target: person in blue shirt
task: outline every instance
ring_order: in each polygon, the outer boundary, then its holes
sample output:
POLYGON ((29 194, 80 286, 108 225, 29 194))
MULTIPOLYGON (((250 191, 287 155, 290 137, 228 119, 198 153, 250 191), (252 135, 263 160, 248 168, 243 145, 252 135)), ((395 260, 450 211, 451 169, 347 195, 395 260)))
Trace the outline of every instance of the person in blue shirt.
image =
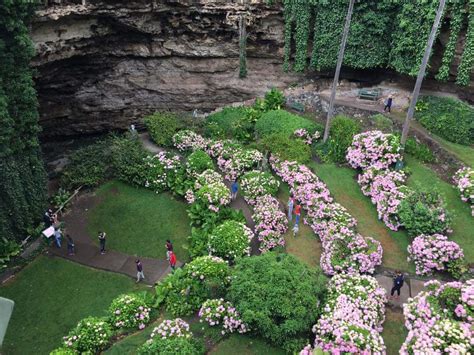
POLYGON ((385 102, 384 112, 386 112, 388 109, 389 114, 391 112, 392 102, 393 104, 393 99, 391 95, 390 95, 386 101, 385 102))
POLYGON ((402 287, 404 283, 404 276, 400 271, 396 271, 396 274, 394 278, 393 279, 393 286, 391 290, 391 296, 390 296, 392 299, 395 292, 396 291, 397 292, 397 296, 394 298, 398 299, 400 296, 400 290, 402 287))
POLYGON ((60 229, 58 228, 56 228, 54 234, 56 244, 57 248, 61 248, 62 234, 60 229))
POLYGON ((237 196, 238 189, 238 185, 237 180, 234 180, 234 181, 231 186, 231 194, 232 200, 236 200, 235 199, 237 196))

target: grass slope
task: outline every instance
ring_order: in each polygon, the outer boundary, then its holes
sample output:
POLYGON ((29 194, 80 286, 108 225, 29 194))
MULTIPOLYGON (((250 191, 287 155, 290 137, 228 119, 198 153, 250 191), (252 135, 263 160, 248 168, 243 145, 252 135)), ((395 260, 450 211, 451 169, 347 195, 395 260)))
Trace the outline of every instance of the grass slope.
POLYGON ((89 211, 88 216, 89 223, 88 228, 89 234, 95 237, 98 231, 105 230, 108 235, 107 243, 108 247, 128 254, 159 258, 165 258, 165 240, 170 239, 173 243, 175 252, 179 260, 186 261, 190 258, 187 251, 187 238, 190 234, 189 220, 186 211, 187 206, 185 202, 178 201, 171 195, 167 193, 157 194, 143 188, 138 188, 116 181, 112 181, 102 186, 96 191, 101 202, 89 211))
POLYGON ((252 337, 239 334, 232 334, 226 339, 220 342, 214 349, 209 352, 209 354, 216 355, 226 355, 230 354, 249 355, 259 355, 263 354, 274 355, 283 355, 286 353, 280 349, 267 344, 262 340, 258 338, 252 338, 252 337))
POLYGON ((383 330, 382 335, 385 344, 387 348, 387 355, 394 355, 399 354, 399 351, 408 333, 408 332, 404 325, 404 318, 403 313, 395 312, 389 308, 386 308, 386 319, 383 325, 383 330))
POLYGON ((2 349, 4 354, 47 354, 55 348, 60 346, 62 338, 76 325, 79 320, 87 316, 103 316, 113 299, 120 294, 144 289, 142 285, 137 286, 131 278, 121 275, 96 270, 58 258, 49 258, 40 256, 21 271, 12 282, 0 288, 0 296, 14 300, 15 306, 13 313, 2 349))

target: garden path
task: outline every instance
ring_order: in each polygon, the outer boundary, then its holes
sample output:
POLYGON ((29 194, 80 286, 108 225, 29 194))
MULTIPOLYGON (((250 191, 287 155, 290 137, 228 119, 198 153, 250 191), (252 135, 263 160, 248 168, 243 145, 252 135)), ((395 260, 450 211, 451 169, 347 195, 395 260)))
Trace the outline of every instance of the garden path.
POLYGON ((67 255, 66 243, 63 239, 62 248, 56 248, 53 244, 48 251, 51 255, 61 257, 88 266, 95 268, 123 274, 136 278, 136 270, 135 261, 138 257, 143 265, 144 273, 146 278, 141 282, 152 285, 159 281, 172 271, 167 260, 142 257, 135 255, 130 255, 108 249, 105 255, 101 255, 97 243, 94 243, 92 237, 87 230, 87 210, 97 202, 97 197, 92 193, 81 194, 62 219, 67 228, 65 233, 69 233, 74 240, 76 255, 67 255))

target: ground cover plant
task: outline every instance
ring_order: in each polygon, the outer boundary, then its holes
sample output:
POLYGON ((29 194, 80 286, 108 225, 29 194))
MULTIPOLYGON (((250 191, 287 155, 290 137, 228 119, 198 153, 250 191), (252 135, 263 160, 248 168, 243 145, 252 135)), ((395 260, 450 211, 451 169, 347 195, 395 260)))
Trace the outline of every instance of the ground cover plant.
POLYGON ((37 353, 46 354, 55 348, 62 345, 62 337, 82 319, 88 316, 102 317, 107 315, 107 309, 113 299, 121 293, 142 290, 144 286, 135 284, 134 280, 124 276, 96 270, 57 258, 48 258, 41 256, 23 269, 16 277, 14 282, 4 285, 0 289, 0 296, 15 300, 15 308, 2 349, 7 354, 30 354, 37 353), (35 340, 31 342, 31 334, 36 334, 35 340), (100 285, 100 297, 97 297, 98 285, 100 285), (58 317, 58 312, 68 315, 58 317), (62 301, 58 311, 58 299, 62 301))
POLYGON ((255 126, 255 130, 258 137, 262 138, 271 134, 283 134, 289 137, 293 135, 296 130, 301 129, 307 130, 310 134, 314 134, 315 130, 322 131, 321 126, 307 119, 297 115, 295 115, 283 110, 266 111, 257 122, 255 126))
POLYGON ((172 146, 172 140, 173 135, 177 132, 180 127, 179 121, 176 115, 172 113, 166 112, 157 112, 144 118, 144 122, 149 133, 151 137, 155 143, 161 146, 172 146))

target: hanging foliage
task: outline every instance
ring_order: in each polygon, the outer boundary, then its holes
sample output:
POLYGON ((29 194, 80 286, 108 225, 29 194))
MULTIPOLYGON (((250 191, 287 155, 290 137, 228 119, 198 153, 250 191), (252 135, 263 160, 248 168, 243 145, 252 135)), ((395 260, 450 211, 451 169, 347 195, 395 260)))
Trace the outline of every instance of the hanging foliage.
POLYGON ((466 86, 469 84, 470 80, 471 71, 473 67, 474 63, 474 3, 470 7, 468 28, 466 36, 464 49, 460 64, 458 68, 457 84, 466 86))
POLYGON ((239 77, 244 79, 247 75, 247 56, 246 49, 247 41, 246 24, 246 20, 244 15, 239 16, 239 77))
POLYGON ((284 21, 285 19, 284 34, 284 62, 283 67, 285 72, 291 70, 290 62, 291 52, 291 43, 292 33, 293 21, 294 21, 292 9, 293 7, 293 0, 283 0, 284 6, 284 21))
POLYGON ((457 41, 461 30, 465 13, 464 3, 458 1, 453 4, 450 11, 451 12, 450 31, 449 39, 445 49, 443 57, 441 66, 436 77, 437 80, 443 81, 447 81, 449 77, 450 67, 454 57, 456 48, 457 41))
POLYGON ((307 53, 307 48, 309 36, 310 29, 311 11, 311 7, 308 1, 301 1, 294 4, 292 10, 294 14, 297 14, 296 19, 296 31, 295 35, 296 49, 294 70, 298 72, 304 71, 306 69, 308 56, 307 53))
POLYGON ((33 13, 34 6, 32 1, 1 1, 0 8, 0 127, 0 182, 0 236, 12 240, 19 240, 25 237, 25 232, 28 227, 32 227, 41 218, 46 199, 46 176, 42 160, 37 136, 40 129, 38 123, 38 104, 29 63, 34 53, 33 46, 29 36, 27 24, 33 13))

